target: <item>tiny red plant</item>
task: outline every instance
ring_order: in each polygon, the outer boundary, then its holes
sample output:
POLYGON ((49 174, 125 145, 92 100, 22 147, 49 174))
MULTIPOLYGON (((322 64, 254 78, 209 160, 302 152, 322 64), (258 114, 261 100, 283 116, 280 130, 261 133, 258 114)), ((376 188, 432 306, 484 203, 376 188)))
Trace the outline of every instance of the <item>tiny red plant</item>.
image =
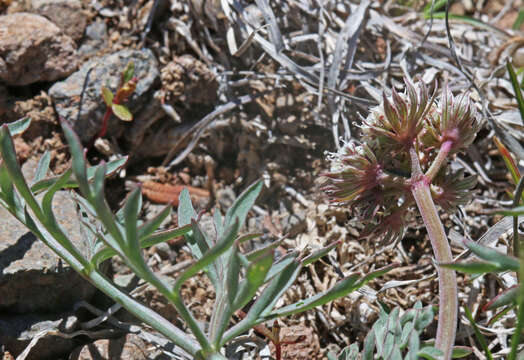
POLYGON ((134 76, 134 63, 130 62, 122 73, 116 94, 113 94, 109 88, 105 86, 102 86, 101 93, 107 108, 103 118, 101 129, 94 139, 105 136, 107 129, 109 120, 112 114, 116 115, 120 120, 127 121, 132 121, 133 117, 128 108, 123 104, 135 90, 138 82, 138 78, 134 76))

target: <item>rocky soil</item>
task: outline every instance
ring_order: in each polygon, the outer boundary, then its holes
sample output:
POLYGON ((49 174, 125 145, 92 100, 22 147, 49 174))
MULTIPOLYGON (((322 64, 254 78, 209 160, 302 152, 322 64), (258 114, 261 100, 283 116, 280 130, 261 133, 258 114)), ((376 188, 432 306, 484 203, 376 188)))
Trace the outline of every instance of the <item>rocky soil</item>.
MULTIPOLYGON (((70 166, 70 156, 58 121, 69 121, 83 142, 91 165, 129 155, 126 167, 108 181, 106 195, 115 210, 131 189, 141 184, 144 197, 143 219, 150 219, 168 203, 176 203, 181 187, 190 186, 203 223, 210 222, 212 208, 225 212, 239 193, 260 177, 266 186, 243 231, 264 233, 255 248, 287 234, 280 251, 295 249, 314 250, 338 240, 342 243, 321 262, 304 270, 298 281, 283 298, 281 306, 322 292, 351 271, 363 274, 396 261, 399 267, 360 292, 308 313, 281 320, 282 335, 291 338, 303 337, 304 341, 284 346, 283 359, 326 359, 327 353, 363 340, 377 316, 378 302, 407 309, 419 299, 425 304, 436 304, 438 283, 426 232, 415 220, 401 241, 385 245, 378 239, 361 240, 362 226, 350 209, 330 205, 321 190, 328 165, 325 151, 335 151, 340 142, 359 137, 359 124, 380 98, 383 88, 401 88, 402 76, 420 76, 426 83, 448 81, 455 92, 472 89, 472 99, 481 103, 480 91, 474 89, 465 73, 479 86, 495 122, 483 118, 484 126, 468 153, 458 155, 453 163, 479 178, 474 201, 444 220, 452 241, 467 236, 476 239, 499 219, 488 212, 509 200, 506 191, 511 188, 503 162, 492 140, 494 125, 524 141, 522 127, 504 68, 505 57, 518 62, 521 53, 510 40, 524 37, 519 29, 511 30, 523 1, 455 1, 450 11, 489 23, 488 28, 469 22, 451 22, 460 65, 450 51, 443 21, 435 18, 431 30, 423 14, 424 1, 326 2, 283 0, 269 2, 276 19, 274 23, 251 1, 227 7, 219 1, 113 0, 0 0, 0 122, 6 123, 28 116, 33 120, 29 129, 15 140, 17 154, 29 179, 44 151, 51 152, 51 170, 58 175, 70 166), (116 91, 121 72, 131 60, 134 64, 138 87, 126 103, 134 117, 129 123, 111 116, 106 136, 97 139, 106 108, 101 93, 102 85, 116 91)), ((154 342, 124 330, 140 324, 122 309, 110 321, 101 316, 114 304, 84 281, 5 211, 0 209, 0 351, 4 360, 87 359, 169 359, 154 342)), ((169 320, 179 322, 178 315, 156 291, 142 284, 117 258, 107 265, 107 276, 169 320)), ((478 310, 482 304, 516 279, 489 277, 471 284, 469 277, 459 274, 460 304, 470 304, 479 321, 488 318, 478 310)), ((191 260, 183 245, 175 241, 151 247, 145 254, 153 270, 170 281, 191 260)), ((58 194, 54 205, 59 222, 81 250, 87 252, 72 196, 66 190, 58 194)), ((186 283, 183 295, 200 322, 208 321, 213 295, 207 291, 208 278, 201 274, 186 283)), ((503 355, 509 338, 496 332, 512 324, 508 316, 484 331, 493 347, 503 355)), ((459 328, 458 343, 477 349, 466 319, 459 328)), ((249 333, 263 343, 259 355, 274 354, 274 346, 258 333, 249 333)), ((177 225, 175 215, 162 225, 166 229, 177 225)), ((461 241, 454 241, 454 255, 462 252, 461 241)), ((504 235, 497 245, 502 251, 508 247, 504 235)))

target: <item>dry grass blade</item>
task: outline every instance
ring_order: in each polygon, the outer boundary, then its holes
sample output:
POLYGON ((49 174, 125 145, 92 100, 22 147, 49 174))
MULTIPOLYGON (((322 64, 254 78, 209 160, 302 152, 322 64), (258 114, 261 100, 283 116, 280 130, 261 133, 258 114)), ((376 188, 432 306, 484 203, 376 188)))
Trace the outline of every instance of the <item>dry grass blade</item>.
MULTIPOLYGON (((401 39, 405 39, 413 44, 420 44, 423 39, 422 36, 396 23, 391 19, 378 13, 378 12, 374 10, 370 10, 370 20, 373 22, 371 23, 386 28, 401 39)), ((426 49, 448 58, 452 57, 451 51, 447 48, 430 42, 425 42, 424 46, 426 49)), ((474 65, 472 62, 466 59, 462 59, 463 63, 469 65, 474 65)))
MULTIPOLYGON (((263 50, 282 66, 290 71, 298 77, 298 79, 302 80, 318 89, 319 81, 318 76, 299 65, 295 63, 292 59, 285 55, 276 51, 274 46, 260 35, 255 33, 253 37, 256 42, 261 46, 263 50)), ((230 21, 237 24, 244 32, 251 34, 255 29, 245 20, 247 15, 243 6, 237 1, 233 1, 233 7, 237 12, 239 16, 235 18, 232 18, 232 11, 225 11, 226 15, 230 14, 230 21)), ((347 94, 330 87, 325 89, 350 100, 356 103, 367 107, 370 106, 375 105, 375 103, 366 99, 353 96, 347 94)))
POLYGON ((348 17, 343 28, 338 35, 331 65, 329 70, 327 83, 328 87, 333 89, 337 88, 337 84, 340 72, 342 68, 346 71, 352 67, 354 57, 356 50, 357 40, 361 32, 365 15, 370 3, 369 1, 363 1, 358 7, 355 12, 348 17), (346 54, 346 61, 343 67, 342 62, 344 55, 344 51, 346 54))
POLYGON ((195 147, 205 130, 217 116, 221 115, 237 107, 250 102, 257 98, 254 96, 246 95, 218 107, 195 124, 192 128, 187 131, 175 145, 165 158, 162 165, 163 166, 167 165, 167 169, 170 169, 183 161, 195 147), (191 139, 187 146, 174 160, 170 162, 175 153, 190 137, 191 139))
POLYGON ((273 44, 276 52, 279 53, 284 49, 284 42, 280 31, 277 22, 275 15, 272 10, 267 0, 256 0, 256 3, 262 14, 266 22, 269 26, 269 33, 271 41, 273 44))
MULTIPOLYGON (((354 57, 356 50, 357 41, 361 31, 365 15, 370 3, 369 1, 363 1, 358 7, 355 12, 348 17, 344 25, 337 38, 335 50, 332 63, 329 70, 327 82, 327 88, 336 89, 341 68, 346 71, 352 67, 354 57), (344 55, 346 51, 346 61, 343 67, 342 62, 344 55)), ((338 146, 338 125, 340 114, 340 107, 336 107, 334 94, 328 95, 328 104, 329 110, 332 116, 332 127, 335 144, 338 146)), ((348 127, 346 127, 346 137, 350 137, 350 132, 348 127)))

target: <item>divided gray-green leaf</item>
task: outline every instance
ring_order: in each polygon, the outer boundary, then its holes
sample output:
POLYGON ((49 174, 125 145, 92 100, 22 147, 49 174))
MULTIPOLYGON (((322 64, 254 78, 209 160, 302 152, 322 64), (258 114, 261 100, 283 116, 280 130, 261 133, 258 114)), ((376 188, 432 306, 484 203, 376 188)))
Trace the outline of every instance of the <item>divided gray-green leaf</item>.
POLYGON ((262 179, 253 184, 248 187, 245 191, 241 193, 227 212, 224 223, 224 227, 230 226, 235 217, 237 217, 240 225, 244 224, 247 217, 248 213, 253 206, 261 191, 263 186, 262 179))
MULTIPOLYGON (((248 254, 241 253, 242 242, 256 239, 260 234, 238 234, 262 189, 262 181, 255 182, 239 196, 223 218, 217 209, 213 217, 216 234, 205 233, 198 223, 198 217, 186 188, 181 192, 178 212, 179 228, 157 231, 171 212, 169 205, 152 219, 142 224, 139 216, 142 206, 142 197, 140 188, 132 190, 123 207, 115 214, 108 204, 104 193, 106 177, 125 165, 126 158, 88 167, 83 146, 69 124, 62 120, 62 126, 72 157, 72 167, 62 175, 48 177, 50 154, 46 153, 40 158, 32 186, 27 184, 17 160, 11 134, 21 132, 29 126, 29 119, 24 119, 14 124, 5 125, 0 128, 0 150, 2 157, 0 168, 0 203, 58 255, 112 299, 195 358, 225 360, 221 352, 225 344, 262 322, 271 318, 302 312, 325 303, 359 288, 388 270, 382 269, 361 277, 352 275, 324 293, 280 309, 274 309, 277 302, 298 277, 302 268, 327 254, 337 243, 321 248, 302 260, 298 251, 291 251, 276 262, 275 251, 281 240, 248 254), (130 269, 147 283, 153 286, 174 306, 185 325, 186 333, 152 310, 134 300, 106 278, 98 269, 101 262, 117 254, 130 269), (141 255, 142 249, 183 235, 195 261, 176 278, 174 286, 170 286, 148 267, 141 255), (206 271, 214 288, 216 301, 208 331, 203 329, 184 303, 181 292, 182 284, 200 271, 206 271), (72 192, 73 199, 77 203, 82 232, 90 242, 88 254, 82 254, 73 246, 69 236, 56 221, 53 211, 53 198, 60 189, 78 187, 80 192, 72 192), (230 323, 237 309, 242 309, 248 314, 234 326, 230 323), (34 196, 38 193, 44 193, 41 201, 34 196)), ((349 359, 358 356, 358 347, 353 345, 346 354, 349 359)), ((390 352, 393 358, 398 357, 398 351, 394 347, 390 352)), ((392 336, 402 329, 396 329, 392 336)))
POLYGON ((473 241, 467 241, 465 244, 472 252, 480 258, 498 265, 501 270, 516 271, 520 270, 520 264, 518 259, 512 257, 504 254, 494 249, 484 246, 480 245, 473 241))
MULTIPOLYGON (((33 183, 31 186, 31 190, 36 194, 46 190, 51 186, 58 177, 58 176, 51 177, 45 178, 33 183)), ((106 175, 111 175, 120 169, 125 165, 127 161, 127 157, 123 157, 106 163, 107 169, 106 175)), ((88 167, 86 172, 88 181, 92 181, 95 173, 99 165, 95 166, 88 167)), ((67 183, 62 188, 74 188, 78 187, 78 183, 76 179, 69 179, 67 183)))
POLYGON ((34 177, 32 181, 32 185, 36 184, 37 183, 45 178, 49 170, 49 168, 51 157, 51 153, 47 150, 46 150, 39 160, 38 163, 37 168, 35 172, 34 177))
POLYGON ((29 128, 31 122, 30 118, 26 117, 18 120, 11 123, 7 124, 11 136, 18 135, 22 133, 29 128))
MULTIPOLYGON (((421 303, 417 302, 413 309, 409 309, 401 317, 399 307, 387 312, 385 308, 381 307, 379 314, 379 318, 375 321, 371 330, 365 338, 363 348, 361 355, 361 359, 366 360, 388 360, 392 359, 407 360, 416 360, 422 357, 428 359, 438 359, 443 355, 441 351, 433 347, 425 345, 421 347, 421 342, 420 337, 425 328, 429 325, 428 318, 433 320, 434 314, 433 308, 430 306, 423 308, 421 303)), ((337 360, 342 360, 350 347, 346 347, 338 356, 337 360)))

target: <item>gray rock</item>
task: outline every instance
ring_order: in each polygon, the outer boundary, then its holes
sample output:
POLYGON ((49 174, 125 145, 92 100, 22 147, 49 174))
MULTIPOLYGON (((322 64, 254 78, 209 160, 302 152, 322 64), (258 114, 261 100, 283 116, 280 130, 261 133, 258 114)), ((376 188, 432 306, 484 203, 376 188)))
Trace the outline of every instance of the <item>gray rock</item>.
POLYGON ((87 22, 87 17, 82 8, 82 3, 78 0, 32 0, 31 3, 33 11, 47 18, 56 25, 67 35, 77 41, 82 38, 87 22))
POLYGON ((86 27, 85 32, 85 39, 82 44, 78 50, 79 55, 86 56, 86 57, 94 54, 105 46, 107 42, 107 27, 104 21, 97 20, 92 23, 86 27))
MULTIPOLYGON (((133 60, 135 67, 135 75, 138 79, 137 87, 127 104, 135 119, 129 125, 125 135, 132 143, 139 142, 145 130, 163 114, 159 109, 159 103, 152 97, 152 91, 159 78, 156 59, 149 50, 123 50, 116 53, 93 59, 83 64, 81 68, 64 81, 54 84, 49 92, 59 116, 70 121, 83 142, 88 142, 99 132, 106 107, 101 95, 101 85, 109 85, 110 90, 115 91, 118 85, 121 73, 129 62, 133 60), (87 72, 92 69, 84 97, 81 115, 77 122, 78 104, 87 72)), ((126 123, 112 116, 108 128, 108 135, 117 137, 123 134, 126 123)))
POLYGON ((88 360, 109 359, 132 360, 144 360, 149 358, 145 343, 141 338, 134 334, 128 334, 123 337, 116 339, 101 339, 89 344, 80 347, 74 350, 70 355, 69 360, 88 360))
POLYGON ((69 332, 76 329, 79 320, 74 316, 60 315, 47 315, 25 314, 23 315, 0 315, 0 342, 13 356, 17 356, 22 353, 34 338, 38 336, 42 336, 38 341, 35 346, 31 348, 25 360, 54 359, 59 359, 61 355, 68 353, 74 348, 75 344, 74 339, 69 339, 49 333, 54 331, 69 332), (74 323, 74 326, 66 329, 65 324, 74 323))
POLYGON ((116 273, 113 278, 113 282, 118 286, 127 291, 130 291, 134 289, 138 283, 139 282, 139 278, 133 273, 126 274, 122 274, 116 273))
POLYGON ((86 28, 86 32, 85 34, 88 39, 92 40, 101 41, 106 40, 107 36, 107 27, 104 21, 98 20, 97 20, 92 23, 86 28))
POLYGON ((67 76, 72 73, 77 66, 76 46, 73 40, 62 32, 59 27, 40 15, 25 13, 8 14, 0 17, 0 80, 10 85, 26 85, 41 81, 53 81, 67 76))
POLYGON ((160 243, 155 245, 154 248, 156 252, 160 257, 163 260, 169 259, 170 260, 174 260, 175 255, 167 243, 163 242, 165 243, 160 243))
MULTIPOLYGON (((4 209, 0 207, 0 295, 0 312, 19 313, 24 313, 37 311, 52 312, 62 309, 70 308, 76 301, 89 298, 94 294, 95 288, 78 274, 66 263, 60 260, 43 242, 38 239, 4 209)), ((76 216, 75 205, 67 192, 61 191, 56 194, 53 203, 53 207, 57 220, 79 250, 83 253, 87 253, 87 247, 80 233, 80 223, 76 216)), ((36 160, 28 160, 23 167, 23 172, 30 179, 36 168, 36 160)))

